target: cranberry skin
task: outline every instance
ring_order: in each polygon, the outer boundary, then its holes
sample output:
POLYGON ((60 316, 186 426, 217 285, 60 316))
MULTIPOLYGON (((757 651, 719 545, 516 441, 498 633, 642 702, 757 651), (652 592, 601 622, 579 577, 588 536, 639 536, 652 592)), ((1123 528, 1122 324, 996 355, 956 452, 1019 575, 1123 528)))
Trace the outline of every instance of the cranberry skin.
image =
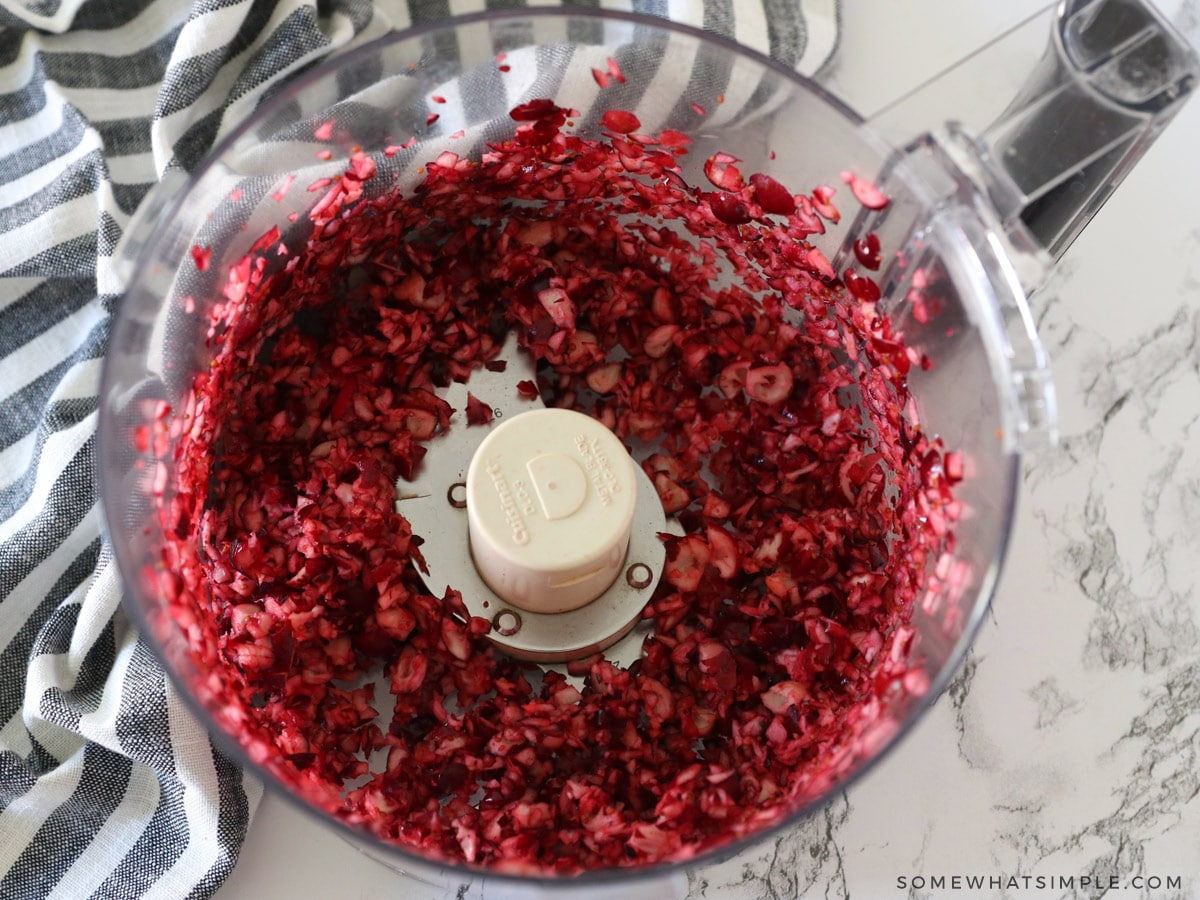
POLYGON ((723 192, 715 192, 707 195, 708 200, 714 216, 723 223, 731 225, 741 225, 750 222, 752 218, 748 205, 737 195, 723 192))
POLYGON ((881 295, 879 287, 872 279, 858 274, 852 270, 847 270, 843 275, 843 281, 849 293, 862 303, 875 303, 880 299, 881 295))
POLYGON ((466 412, 467 425, 474 426, 489 425, 493 419, 494 413, 491 407, 468 392, 466 412))
POLYGON ((854 196, 858 202, 868 209, 873 210, 883 210, 890 202, 886 195, 874 184, 859 177, 847 169, 841 173, 842 180, 849 185, 854 196))
POLYGON ((864 238, 856 239, 853 243, 853 250, 857 259, 862 266, 873 271, 878 270, 882 262, 881 247, 878 236, 872 232, 864 238))
POLYGON ((197 269, 202 272, 208 269, 211 258, 211 247, 201 247, 198 245, 191 247, 191 254, 197 269))
POLYGON ((706 161, 703 168, 706 178, 721 191, 732 192, 740 191, 744 185, 743 175, 735 164, 740 161, 729 153, 718 152, 706 161))
POLYGON ((750 184, 753 189, 753 196, 766 213, 787 216, 792 214, 796 208, 794 197, 780 182, 768 175, 757 173, 750 177, 750 184))
POLYGON ((602 117, 602 124, 611 131, 621 134, 629 134, 638 130, 642 124, 635 115, 625 110, 616 109, 606 111, 602 117))
POLYGON ((565 122, 565 111, 556 105, 550 100, 542 98, 537 98, 515 107, 510 112, 510 117, 514 120, 520 122, 529 122, 545 120, 555 120, 562 118, 565 122))

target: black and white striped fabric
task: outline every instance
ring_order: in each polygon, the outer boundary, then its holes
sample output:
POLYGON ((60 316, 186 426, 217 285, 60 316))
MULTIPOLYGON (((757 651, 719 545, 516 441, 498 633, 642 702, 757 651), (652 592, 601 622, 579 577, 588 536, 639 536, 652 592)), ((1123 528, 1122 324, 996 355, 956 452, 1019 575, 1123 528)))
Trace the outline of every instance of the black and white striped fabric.
MULTIPOLYGON (((234 864, 262 788, 211 745, 119 608, 121 585, 100 535, 94 455, 99 377, 108 329, 122 289, 111 266, 114 248, 136 207, 169 167, 194 167, 214 141, 279 80, 343 49, 413 23, 495 7, 523 6, 523 0, 200 0, 190 6, 182 0, 0 0, 0 898, 206 897, 215 892, 234 864)), ((828 60, 837 39, 837 0, 592 0, 584 5, 635 9, 723 32, 809 74, 828 60)))

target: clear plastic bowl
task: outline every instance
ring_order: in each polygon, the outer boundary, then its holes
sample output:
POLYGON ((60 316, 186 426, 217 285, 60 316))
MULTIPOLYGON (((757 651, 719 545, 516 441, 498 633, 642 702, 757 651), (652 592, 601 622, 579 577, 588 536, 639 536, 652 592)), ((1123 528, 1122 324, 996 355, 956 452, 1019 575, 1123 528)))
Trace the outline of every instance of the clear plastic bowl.
MULTIPOLYGON (((406 32, 358 48, 292 82, 260 105, 190 176, 174 172, 152 193, 128 233, 117 262, 128 281, 104 366, 98 455, 105 522, 125 583, 127 609, 200 719, 242 764, 269 785, 404 869, 430 871, 430 861, 350 830, 288 790, 217 723, 218 698, 195 688, 203 677, 180 627, 167 611, 154 574, 162 559, 162 537, 153 496, 176 476, 171 452, 159 460, 132 438, 168 404, 177 411, 195 376, 210 363, 204 332, 227 269, 272 224, 288 233, 290 212, 303 215, 319 196, 302 186, 341 171, 355 146, 376 157, 381 172, 412 184, 417 167, 446 148, 464 156, 479 153, 484 142, 511 135, 510 108, 539 96, 582 111, 578 131, 596 134, 600 114, 610 106, 632 110, 649 133, 670 127, 691 134, 696 142, 683 162, 688 183, 703 184, 702 162, 719 149, 741 158, 744 172, 767 172, 798 191, 837 181, 842 169, 885 182, 893 203, 882 216, 867 211, 814 240, 839 269, 855 237, 874 229, 894 263, 884 273, 885 304, 910 345, 933 361, 928 372, 914 367, 911 388, 924 429, 964 456, 965 476, 956 493, 963 509, 951 555, 929 578, 914 614, 913 666, 924 674, 887 695, 885 715, 845 747, 830 783, 795 808, 788 820, 686 863, 693 866, 733 852, 808 815, 878 762, 923 715, 951 680, 985 615, 1012 526, 1021 448, 1052 428, 1052 403, 1045 365, 1017 279, 985 210, 970 202, 947 203, 910 164, 898 161, 853 112, 795 73, 726 40, 659 20, 607 13, 527 10, 470 17, 406 32), (601 91, 591 73, 616 59, 628 81, 601 91), (914 283, 941 312, 923 323, 912 315, 914 283), (211 265, 202 273, 191 263, 194 245, 212 247, 211 265), (329 143, 312 138, 318 124, 335 122, 329 143), (297 184, 281 201, 271 198, 288 175, 297 184), (418 137, 413 148, 384 154, 411 134, 418 137), (323 147, 334 151, 328 163, 314 157, 323 147), (500 72, 496 59, 503 52, 509 72, 500 72)), ((670 871, 665 867, 589 872, 584 879, 631 878, 670 871)))

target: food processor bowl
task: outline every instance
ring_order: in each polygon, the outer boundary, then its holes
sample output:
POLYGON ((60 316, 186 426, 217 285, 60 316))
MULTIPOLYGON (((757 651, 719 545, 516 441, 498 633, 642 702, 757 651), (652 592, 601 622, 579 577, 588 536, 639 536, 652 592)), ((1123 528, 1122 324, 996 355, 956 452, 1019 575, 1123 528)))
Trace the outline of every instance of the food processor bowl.
MULTIPOLYGON (((1002 217, 944 141, 916 139, 900 153, 819 86, 753 52, 710 34, 637 15, 528 9, 471 16, 395 34, 345 53, 273 93, 190 174, 171 171, 142 206, 119 251, 118 269, 127 282, 104 367, 98 452, 105 525, 124 580, 126 608, 199 718, 238 761, 271 787, 397 868, 435 878, 479 868, 464 860, 449 861, 379 837, 332 811, 338 798, 301 791, 260 744, 249 744, 225 705, 222 669, 231 663, 201 637, 202 603, 185 617, 173 598, 163 513, 176 488, 181 462, 176 456, 196 376, 208 371, 226 336, 212 327, 230 301, 228 274, 270 230, 285 248, 301 248, 311 227, 310 213, 352 158, 370 158, 377 174, 362 186, 365 199, 395 187, 409 193, 443 152, 474 162, 514 132, 511 109, 543 97, 570 111, 572 134, 596 137, 605 131, 604 113, 615 108, 633 113, 643 134, 679 131, 693 141, 677 159, 683 184, 711 189, 705 165, 722 152, 736 158, 741 172, 767 174, 796 193, 837 184, 840 222, 830 215, 810 241, 832 264, 840 290, 847 268, 878 282, 877 310, 903 338, 911 399, 903 413, 948 452, 929 463, 954 469, 953 508, 927 511, 944 531, 940 552, 930 557, 907 624, 883 644, 903 674, 868 699, 875 711, 850 731, 782 815, 689 854, 647 865, 576 872, 571 884, 656 876, 728 855, 808 815, 876 764, 925 713, 956 672, 989 607, 1013 521, 1022 452, 1054 438, 1054 406, 1048 368, 1024 298, 1029 266, 1041 270, 1050 260, 1043 246, 1002 217), (890 201, 882 209, 872 191, 877 183, 890 201), (877 251, 877 273, 861 262, 877 251)), ((554 879, 554 871, 513 871, 491 865, 488 875, 554 879)), ((841 398, 847 409, 865 402, 850 389, 841 398)), ((399 232, 396 240, 420 240, 420 234, 399 232)))

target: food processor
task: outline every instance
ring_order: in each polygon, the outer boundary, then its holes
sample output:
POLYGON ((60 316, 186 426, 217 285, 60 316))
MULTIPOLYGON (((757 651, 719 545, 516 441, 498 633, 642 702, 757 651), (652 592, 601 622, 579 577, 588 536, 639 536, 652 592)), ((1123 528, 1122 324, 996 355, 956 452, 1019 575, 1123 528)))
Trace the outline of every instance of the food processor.
MULTIPOLYGON (((690 28, 631 14, 533 9, 472 16, 407 31, 354 49, 285 86, 223 140, 192 174, 171 171, 130 223, 116 264, 127 285, 105 363, 98 451, 105 522, 123 576, 129 612, 200 719, 254 774, 392 867, 430 879, 483 874, 523 886, 617 889, 631 877, 649 883, 733 853, 810 813, 884 757, 950 682, 988 608, 1012 523, 1022 454, 1054 439, 1054 389, 1025 299, 1192 90, 1198 61, 1170 24, 1145 2, 1062 2, 866 121, 815 84, 738 45, 690 28), (254 310, 245 298, 342 230, 397 209, 394 243, 449 253, 455 236, 502 216, 529 229, 511 240, 552 253, 566 272, 587 248, 560 220, 564 201, 583 197, 577 164, 561 195, 544 186, 481 211, 471 207, 528 147, 552 147, 561 134, 567 148, 620 168, 613 232, 684 250, 655 258, 668 279, 694 277, 666 263, 717 250, 699 313, 734 332, 743 295, 778 312, 745 332, 755 356, 688 370, 691 319, 655 292, 608 323, 619 336, 647 317, 637 343, 581 337, 558 276, 491 282, 490 306, 532 309, 536 319, 500 321, 476 354, 430 377, 426 407, 407 406, 402 428, 422 448, 399 464, 392 509, 420 540, 404 584, 444 603, 439 652, 468 666, 486 652, 497 710, 516 671, 534 682, 518 706, 535 721, 531 697, 568 706, 632 682, 648 710, 630 726, 650 744, 673 726, 679 702, 723 691, 730 649, 698 638, 660 723, 645 677, 657 647, 675 648, 737 608, 772 602, 805 627, 771 644, 771 660, 815 657, 819 630, 856 622, 854 667, 869 688, 845 701, 841 729, 756 815, 746 814, 748 770, 727 774, 716 766, 721 743, 763 747, 764 770, 804 725, 818 687, 776 674, 753 687, 754 700, 677 745, 696 754, 627 833, 632 852, 611 858, 596 835, 487 853, 537 826, 529 810, 555 798, 502 796, 501 775, 458 762, 421 818, 459 807, 443 847, 424 824, 383 833, 343 803, 389 765, 416 765, 428 736, 470 717, 447 696, 419 735, 388 715, 388 702, 421 681, 408 635, 422 632, 370 597, 378 671, 339 679, 380 717, 382 738, 354 749, 362 763, 344 785, 318 784, 311 758, 318 736, 258 722, 309 669, 300 658, 272 684, 233 702, 229 691, 255 671, 248 640, 275 595, 251 563, 217 559, 199 522, 219 500, 178 506, 197 451, 222 455, 220 417, 205 419, 203 385, 217 379, 261 399, 238 366, 270 366, 290 330, 319 344, 329 326, 291 315, 285 302, 254 310), (806 473, 759 492, 774 468, 720 457, 721 441, 701 451, 688 483, 661 435, 603 398, 638 391, 637 375, 695 383, 695 405, 733 403, 777 429, 841 440, 842 466, 811 447, 813 468, 835 481, 805 490, 810 502, 842 491, 851 510, 868 492, 888 525, 878 545, 845 551, 862 586, 878 571, 916 579, 877 634, 786 579, 763 544, 743 546, 722 492, 687 488, 722 478, 762 497, 786 496, 806 473), (700 774, 712 785, 686 794, 708 823, 661 853, 642 849, 673 832, 664 797, 700 774), (670 606, 701 583, 725 606, 702 627, 670 606), (828 403, 816 417, 787 405, 802 369, 828 403), (479 821, 493 791, 513 808, 490 839, 479 821), (787 363, 787 343, 818 344, 820 366, 787 363), (546 861, 563 847, 588 846, 583 868, 546 861), (245 604, 218 609, 213 594, 245 582, 245 604), (795 275, 778 273, 765 246, 789 256, 795 275), (539 216, 538 202, 558 206, 559 232, 539 216), (194 554, 209 582, 180 575, 194 554), (645 197, 640 225, 629 197, 645 197), (227 355, 240 340, 254 353, 227 355)), ((434 269, 382 282, 397 309, 430 307, 434 269)), ((403 385, 392 371, 371 392, 330 391, 331 423, 403 385)), ((328 488, 351 509, 355 487, 372 479, 370 463, 349 460, 328 488)), ((807 513, 791 506, 768 509, 794 543, 807 513)), ((348 243, 328 274, 365 264, 348 243)), ((236 546, 247 553, 270 523, 255 522, 236 546)), ((636 800, 616 797, 602 815, 630 816, 636 800)), ((341 451, 334 440, 305 447, 315 461, 341 451)), ((236 483, 220 469, 205 470, 206 483, 236 483)), ((552 166, 570 155, 537 149, 552 166)))

